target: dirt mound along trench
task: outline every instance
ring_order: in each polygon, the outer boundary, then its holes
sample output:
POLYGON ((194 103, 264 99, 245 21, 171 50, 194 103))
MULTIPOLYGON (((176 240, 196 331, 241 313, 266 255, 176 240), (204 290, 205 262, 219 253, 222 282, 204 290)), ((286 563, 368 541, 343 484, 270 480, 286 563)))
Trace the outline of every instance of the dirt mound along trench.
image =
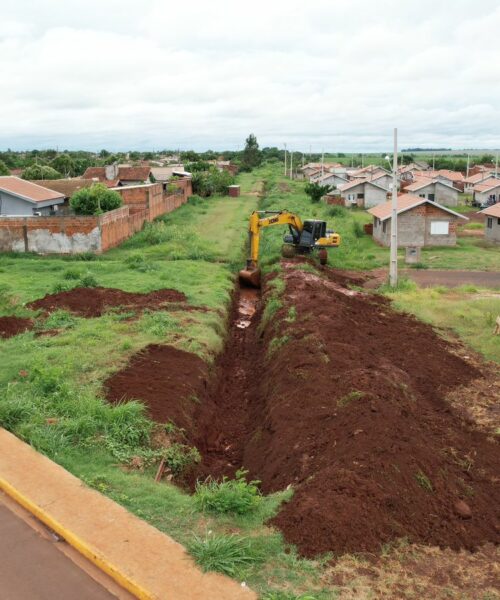
POLYGON ((29 330, 33 328, 33 321, 28 318, 23 318, 12 316, 4 316, 0 318, 0 338, 9 338, 29 330))
POLYGON ((284 262, 286 289, 282 299, 284 306, 261 332, 257 325, 260 314, 248 315, 248 297, 234 304, 229 340, 209 379, 205 365, 197 356, 162 346, 148 348, 134 358, 125 371, 108 381, 108 398, 138 397, 146 402, 157 421, 169 419, 186 428, 187 435, 203 454, 197 477, 232 475, 241 466, 250 469, 250 476, 260 479, 266 494, 293 485, 296 493, 272 521, 306 557, 328 552, 379 552, 382 544, 404 537, 416 542, 473 550, 486 541, 498 542, 499 533, 497 504, 498 447, 453 411, 445 397, 448 392, 481 377, 481 373, 462 358, 426 324, 392 310, 387 301, 345 289, 345 280, 326 270, 319 276, 294 269, 284 262), (297 318, 286 320, 291 305, 296 308, 297 318), (193 392, 201 402, 185 402, 193 392), (137 384, 133 394, 129 377, 133 375, 137 384), (272 344, 272 340, 285 339, 286 344, 272 344), (156 383, 147 383, 150 372, 156 383))
POLYGON ((170 289, 161 289, 146 293, 131 293, 119 289, 99 287, 77 287, 70 290, 52 294, 28 304, 29 309, 42 310, 48 313, 59 309, 63 309, 84 317, 99 317, 111 307, 121 307, 125 309, 143 310, 148 309, 158 309, 168 303, 181 303, 186 301, 186 297, 183 293, 170 289))
MULTIPOLYGON (((498 447, 454 413, 445 398, 447 392, 480 376, 476 368, 464 361, 432 328, 410 316, 396 313, 385 300, 339 289, 334 277, 324 280, 310 274, 286 270, 285 312, 291 304, 298 310, 295 324, 281 326, 280 334, 290 335, 290 342, 282 347, 269 363, 258 393, 262 406, 254 421, 261 417, 245 447, 243 463, 262 480, 266 491, 278 490, 291 483, 297 491, 272 522, 283 530, 287 540, 297 544, 303 554, 310 556, 326 551, 343 552, 378 551, 382 544, 400 537, 431 544, 472 549, 485 541, 499 541, 498 512, 491 500, 497 492, 498 447), (472 518, 466 518, 463 502, 471 509, 472 518)), ((275 332, 267 331, 263 344, 268 344, 275 332)))
POLYGON ((146 404, 152 418, 159 423, 173 422, 177 426, 192 432, 194 428, 193 417, 201 397, 205 394, 207 379, 207 366, 198 356, 169 346, 154 344, 146 347, 138 353, 134 355, 127 366, 110 377, 104 384, 107 399, 114 403, 137 398, 146 404))

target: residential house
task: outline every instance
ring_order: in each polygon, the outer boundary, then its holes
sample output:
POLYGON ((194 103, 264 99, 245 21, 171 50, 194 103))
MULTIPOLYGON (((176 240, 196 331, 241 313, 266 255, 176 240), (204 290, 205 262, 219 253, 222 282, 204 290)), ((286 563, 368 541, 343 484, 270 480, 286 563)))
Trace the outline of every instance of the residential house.
POLYGON ((409 185, 405 187, 405 192, 416 195, 446 206, 457 206, 458 204, 459 191, 450 184, 440 180, 427 178, 428 177, 421 177, 416 179, 409 185))
POLYGON ((34 183, 12 176, 0 176, 0 216, 22 216, 45 215, 55 214, 64 202, 65 198, 63 194, 34 183))
POLYGON ((65 200, 67 200, 77 191, 83 188, 94 186, 94 181, 86 179, 74 178, 65 178, 67 179, 47 180, 33 180, 32 183, 42 186, 64 195, 65 200))
MULTIPOLYGON (((456 245, 456 230, 459 219, 468 220, 466 217, 448 208, 426 198, 409 194, 400 194, 397 200, 397 212, 398 218, 397 223, 398 247, 415 246, 419 247, 430 246, 445 246, 456 245)), ((390 246, 391 230, 392 202, 388 201, 367 211, 373 216, 373 239, 383 246, 390 246)))
POLYGON ((138 185, 150 182, 151 167, 149 165, 145 166, 121 166, 114 164, 101 167, 88 167, 81 179, 91 179, 103 183, 109 187, 132 185, 138 185))
POLYGON ((387 190, 375 182, 364 179, 356 179, 345 184, 339 187, 341 197, 345 206, 349 207, 356 206, 369 208, 383 203, 387 200, 387 190))
POLYGON ((383 173, 379 173, 372 177, 367 178, 371 181, 383 187, 387 190, 392 189, 393 179, 392 173, 384 172, 383 173))
POLYGON ((151 174, 156 182, 167 182, 173 176, 176 171, 184 172, 184 165, 180 163, 159 167, 151 167, 151 174))
POLYGON ((486 219, 485 224, 485 239, 492 242, 500 243, 500 202, 497 203, 482 210, 481 213, 485 215, 486 219))
POLYGON ((333 173, 325 173, 315 180, 318 184, 323 185, 328 185, 332 186, 336 188, 349 182, 347 179, 333 173))
POLYGON ((464 179, 464 193, 473 193, 474 186, 490 178, 491 174, 488 172, 480 171, 464 179))
POLYGON ((414 180, 423 177, 441 181, 455 187, 460 191, 464 191, 464 183, 465 177, 461 172, 444 169, 439 170, 417 170, 413 171, 413 176, 414 180))
POLYGON ((500 201, 500 179, 495 177, 491 177, 475 185, 473 189, 473 204, 483 208, 490 206, 500 201))

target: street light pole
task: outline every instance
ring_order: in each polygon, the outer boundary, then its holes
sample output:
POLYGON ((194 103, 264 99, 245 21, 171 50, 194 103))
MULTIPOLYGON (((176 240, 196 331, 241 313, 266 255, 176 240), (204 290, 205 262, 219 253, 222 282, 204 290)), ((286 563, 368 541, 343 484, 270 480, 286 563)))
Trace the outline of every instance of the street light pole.
POLYGON ((398 164, 397 159, 397 128, 394 128, 394 144, 393 167, 392 198, 391 232, 390 255, 390 287, 397 287, 398 277, 397 253, 398 249, 397 230, 397 168, 398 164))
POLYGON ((287 145, 288 144, 284 143, 285 152, 284 156, 285 162, 284 172, 285 178, 287 175, 287 145))
POLYGON ((293 151, 291 151, 290 154, 290 179, 293 179, 293 151))

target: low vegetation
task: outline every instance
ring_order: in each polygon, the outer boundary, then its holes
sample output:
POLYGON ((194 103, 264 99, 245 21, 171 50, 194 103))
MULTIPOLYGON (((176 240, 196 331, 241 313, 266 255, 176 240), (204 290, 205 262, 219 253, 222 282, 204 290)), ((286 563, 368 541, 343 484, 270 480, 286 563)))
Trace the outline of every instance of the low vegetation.
POLYGON ((87 215, 97 215, 120 207, 123 202, 119 193, 113 190, 108 189, 104 184, 97 183, 89 187, 83 188, 74 193, 70 200, 70 205, 76 214, 87 215))

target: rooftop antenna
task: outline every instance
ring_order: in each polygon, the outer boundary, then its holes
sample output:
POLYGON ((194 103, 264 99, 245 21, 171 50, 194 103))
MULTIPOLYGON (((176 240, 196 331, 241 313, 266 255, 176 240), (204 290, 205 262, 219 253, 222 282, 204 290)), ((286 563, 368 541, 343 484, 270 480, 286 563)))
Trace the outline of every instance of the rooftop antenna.
POLYGON ((469 168, 470 160, 470 156, 471 155, 467 154, 467 159, 466 174, 466 178, 470 177, 469 176, 469 168))
POLYGON ((497 151, 496 155, 495 170, 495 177, 499 176, 498 175, 498 158, 499 156, 497 151))
POLYGON ((322 149, 322 153, 321 166, 321 176, 325 175, 324 174, 324 149, 322 149))

